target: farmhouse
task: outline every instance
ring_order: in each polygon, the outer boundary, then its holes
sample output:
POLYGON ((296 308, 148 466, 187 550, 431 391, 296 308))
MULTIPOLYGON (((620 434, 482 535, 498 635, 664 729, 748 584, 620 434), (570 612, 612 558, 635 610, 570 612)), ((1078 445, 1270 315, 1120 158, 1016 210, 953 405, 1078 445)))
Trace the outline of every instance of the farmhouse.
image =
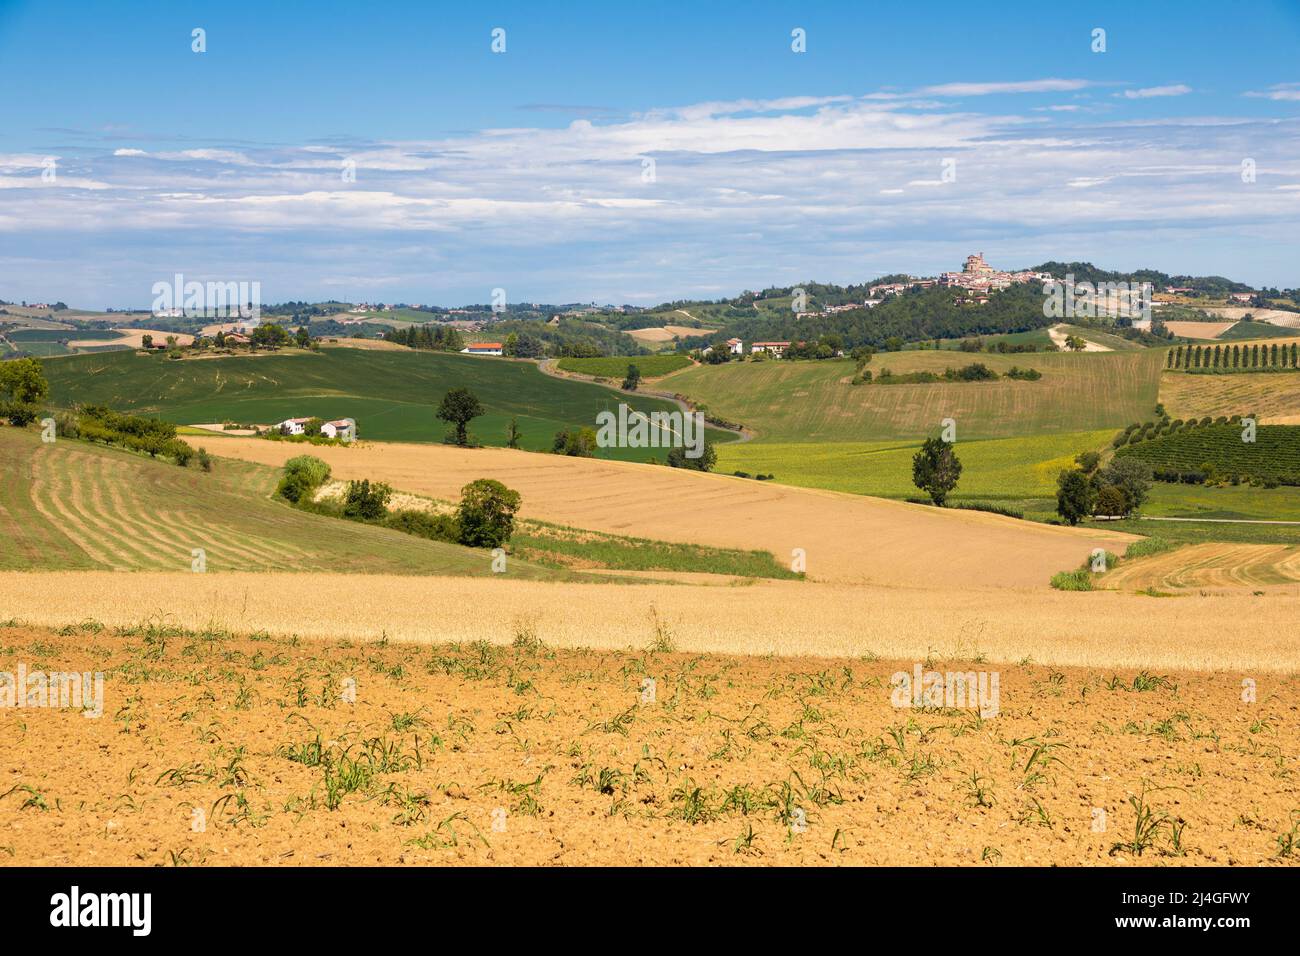
POLYGON ((783 342, 754 342, 751 348, 751 354, 762 352, 770 352, 779 358, 791 344, 788 340, 783 342))
POLYGON ((354 432, 350 431, 355 428, 355 423, 351 420, 345 419, 326 422, 322 424, 321 429, 322 436, 329 438, 345 437, 354 432))
POLYGON ((744 349, 742 340, 738 338, 730 338, 726 343, 731 354, 738 355, 743 354, 744 349))
POLYGON ((484 342, 480 343, 471 343, 465 348, 460 351, 464 354, 499 356, 503 356, 503 347, 502 343, 494 342, 484 342))
POLYGON ((311 419, 307 418, 291 418, 279 423, 275 426, 282 434, 291 435, 302 435, 305 431, 305 425, 311 419))

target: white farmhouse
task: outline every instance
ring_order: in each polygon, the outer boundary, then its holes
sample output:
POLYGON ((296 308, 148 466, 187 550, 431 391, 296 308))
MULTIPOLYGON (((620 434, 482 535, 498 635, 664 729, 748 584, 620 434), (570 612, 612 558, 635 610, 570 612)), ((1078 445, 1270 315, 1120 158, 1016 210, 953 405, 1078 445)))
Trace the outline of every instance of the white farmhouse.
POLYGON ((355 422, 349 419, 324 422, 321 427, 321 435, 327 438, 341 438, 346 441, 355 440, 355 422))
POLYGON ((305 431, 305 425, 311 419, 307 418, 291 418, 279 423, 275 426, 282 434, 291 435, 302 435, 305 431))

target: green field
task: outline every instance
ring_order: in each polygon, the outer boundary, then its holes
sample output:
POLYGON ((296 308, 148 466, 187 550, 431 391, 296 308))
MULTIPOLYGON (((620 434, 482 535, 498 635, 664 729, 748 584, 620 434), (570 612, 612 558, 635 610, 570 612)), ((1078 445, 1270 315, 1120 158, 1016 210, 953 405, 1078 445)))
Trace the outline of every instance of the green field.
MULTIPOLYGON (((491 574, 489 553, 422 539, 387 529, 303 512, 269 498, 280 473, 276 469, 219 458, 210 473, 105 447, 66 439, 43 445, 37 429, 0 429, 0 570, 191 570, 192 548, 206 551, 207 570, 277 570, 409 574, 491 574)), ((558 572, 515 561, 510 567, 511 576, 553 578, 558 572)), ((165 595, 140 595, 142 608, 165 603, 165 595)))
POLYGON ((1181 429, 1171 434, 1121 447, 1115 454, 1135 457, 1150 464, 1155 469, 1170 469, 1186 472, 1201 470, 1204 464, 1212 464, 1220 476, 1235 475, 1287 481, 1300 481, 1300 426, 1274 425, 1258 426, 1255 442, 1243 442, 1243 428, 1239 425, 1224 424, 1181 429))
POLYGON ((1128 351, 1143 350, 1145 346, 1116 334, 1094 329, 1070 325, 1066 325, 1062 330, 1068 335, 1072 334, 1091 342, 1116 351, 1128 351))
MULTIPOLYGON (((54 407, 102 403, 120 411, 161 417, 176 423, 250 422, 268 424, 290 417, 352 418, 357 421, 359 437, 375 440, 441 442, 450 427, 434 415, 446 390, 463 385, 473 391, 488 412, 471 423, 470 432, 485 445, 505 445, 508 422, 517 417, 525 449, 549 450, 556 431, 577 426, 595 427, 598 411, 616 410, 620 401, 641 412, 678 410, 671 402, 611 390, 595 384, 562 380, 542 374, 534 363, 420 351, 380 351, 340 348, 323 351, 171 361, 159 356, 125 351, 70 357, 44 364, 54 407)), ((662 449, 600 449, 600 456, 641 461, 662 449)), ((734 434, 710 429, 709 438, 720 442, 734 440, 734 434)))
POLYGON ((1300 488, 1282 487, 1273 489, 1253 488, 1247 485, 1221 487, 1159 483, 1153 484, 1142 515, 1152 518, 1177 518, 1214 519, 1196 521, 1130 520, 1119 522, 1086 522, 1092 526, 1124 531, 1188 543, 1220 542, 1300 544, 1300 524, 1224 523, 1232 521, 1283 521, 1300 522, 1300 488))
POLYGON ((652 378, 668 374, 690 366, 692 361, 684 355, 674 354, 648 356, 587 358, 562 358, 556 363, 560 370, 594 376, 621 379, 626 375, 629 364, 636 365, 644 378, 652 378))
POLYGON ((1250 339, 1295 337, 1298 330, 1266 323, 1242 320, 1217 337, 1217 341, 1250 339))
MULTIPOLYGON (((912 484, 912 459, 921 442, 878 441, 872 442, 801 443, 744 443, 720 447, 717 471, 727 473, 772 474, 779 483, 899 499, 925 495, 912 484)), ((1054 510, 1057 476, 1062 469, 1071 467, 1077 453, 1106 447, 1114 432, 1108 430, 957 443, 955 450, 963 466, 962 478, 951 496, 952 502, 989 501, 1028 513, 1043 514, 1054 510)))
MULTIPOLYGON (((978 339, 985 347, 995 347, 999 342, 1004 342, 1008 345, 1031 345, 1048 352, 1054 345, 1046 329, 1037 329, 1024 332, 990 335, 982 335, 959 338, 945 338, 939 340, 941 350, 958 351, 961 344, 969 339, 978 339)), ((905 344, 904 349, 909 351, 933 347, 931 342, 905 344)), ((974 356, 979 353, 969 353, 974 356)))
POLYGON ((911 441, 937 432, 944 417, 957 421, 957 441, 1085 431, 1117 427, 1152 416, 1165 355, 1159 350, 1070 354, 974 355, 967 357, 934 350, 878 353, 867 367, 877 375, 886 367, 899 374, 915 371, 939 372, 977 360, 1000 374, 1015 365, 1038 369, 1044 377, 1036 382, 1004 380, 992 382, 852 386, 854 366, 851 361, 795 362, 733 362, 718 366, 697 366, 665 377, 659 387, 670 388, 706 405, 711 413, 754 429, 760 442, 821 442, 901 439, 911 441))

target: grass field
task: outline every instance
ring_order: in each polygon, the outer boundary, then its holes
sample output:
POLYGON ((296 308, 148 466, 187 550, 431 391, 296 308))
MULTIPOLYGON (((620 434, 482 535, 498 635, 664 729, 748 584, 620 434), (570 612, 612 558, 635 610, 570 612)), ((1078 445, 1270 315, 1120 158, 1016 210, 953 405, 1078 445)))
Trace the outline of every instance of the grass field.
MULTIPOLYGON (((787 484, 892 498, 925 497, 912 481, 912 459, 921 442, 876 442, 778 443, 754 442, 720 447, 718 470, 727 473, 739 470, 754 474, 774 474, 775 480, 787 484)), ((951 499, 955 502, 980 500, 1004 503, 1019 510, 1053 511, 1057 474, 1072 465, 1079 452, 1104 448, 1113 436, 1112 429, 1064 434, 960 442, 954 447, 964 470, 951 499)))
POLYGON ((1217 337, 1222 341, 1252 339, 1294 337, 1296 329, 1283 327, 1267 323, 1248 321, 1239 321, 1229 329, 1217 337))
POLYGON ((855 366, 849 361, 801 362, 770 361, 694 367, 668 376, 659 384, 705 404, 711 412, 756 430, 760 442, 815 442, 896 439, 916 440, 938 432, 942 418, 957 420, 957 441, 1098 430, 1149 418, 1155 405, 1164 354, 1158 350, 1104 353, 959 356, 943 351, 911 351, 877 354, 868 367, 877 375, 886 367, 899 374, 916 371, 938 372, 976 360, 1001 373, 1015 365, 1041 370, 1042 380, 904 385, 850 385, 855 366))
MULTIPOLYGON (((892 675, 913 670, 914 660, 774 658, 621 650, 558 650, 522 621, 509 645, 327 643, 148 623, 119 629, 85 618, 65 630, 0 626, 0 668, 33 661, 52 669, 106 672, 101 718, 48 708, 7 713, 0 742, 8 782, 0 797, 0 849, 28 865, 234 866, 249 865, 971 865, 1293 865, 1298 826, 1292 778, 1300 739, 1287 715, 1297 679, 1258 673, 1258 705, 1242 706, 1238 674, 1053 667, 1028 662, 1001 667, 996 716, 961 707, 896 708, 890 702, 892 675)), ((938 669, 988 670, 966 657, 930 660, 938 669)))
MULTIPOLYGON (((1053 345, 1052 339, 1045 328, 1025 332, 940 339, 940 349, 950 351, 959 350, 960 345, 969 338, 978 338, 984 346, 996 346, 1000 341, 1012 345, 1033 345, 1044 350, 1053 345)), ((908 351, 920 348, 922 344, 929 349, 931 342, 925 343, 910 343, 903 348, 908 351)))
MULTIPOLYGON (((208 571, 251 570, 339 571, 420 574, 491 574, 489 553, 416 538, 398 532, 302 512, 268 498, 279 476, 273 469, 240 461, 219 460, 210 474, 96 445, 67 440, 41 444, 37 430, 0 427, 0 541, 0 570, 112 569, 117 570, 189 570, 194 548, 205 551, 208 571)), ((555 577, 556 573, 521 562, 511 571, 525 577, 555 577)), ((138 595, 149 606, 168 604, 169 595, 138 595)))
MULTIPOLYGON (((120 411, 157 416, 178 423, 238 422, 273 423, 289 417, 354 418, 363 439, 441 443, 450 426, 434 417, 444 392, 459 385, 472 389, 488 412, 471 423, 470 432, 483 444, 504 446, 509 420, 517 417, 525 449, 549 449, 556 431, 577 426, 595 427, 597 412, 616 409, 620 401, 641 412, 678 410, 670 401, 615 393, 601 386, 543 375, 533 363, 415 351, 376 351, 340 348, 320 351, 168 362, 160 356, 117 353, 67 358, 45 364, 53 405, 64 407, 79 403, 106 404, 120 411)), ((642 461, 653 455, 664 457, 663 449, 598 449, 600 456, 642 461)), ((721 442, 735 439, 732 433, 710 429, 709 438, 721 442)))
POLYGON ((1118 335, 1095 329, 1064 324, 1061 331, 1068 335, 1075 335, 1089 341, 1105 347, 1114 351, 1138 351, 1143 350, 1145 346, 1118 335))
POLYGON ((594 358, 562 358, 557 363, 558 369, 594 376, 622 379, 626 375, 629 364, 636 365, 644 378, 655 378, 687 367, 693 364, 687 356, 675 354, 668 355, 594 358))

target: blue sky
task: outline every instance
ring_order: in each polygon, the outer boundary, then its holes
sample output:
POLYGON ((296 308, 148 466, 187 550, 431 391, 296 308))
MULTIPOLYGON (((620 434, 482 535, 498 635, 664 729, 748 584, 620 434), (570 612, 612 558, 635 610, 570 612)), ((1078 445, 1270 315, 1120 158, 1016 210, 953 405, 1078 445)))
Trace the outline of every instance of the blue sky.
POLYGON ((1109 267, 1224 274, 1257 284, 1300 286, 1300 2, 1045 5, 1041 4, 712 3, 588 4, 46 2, 0 1, 0 299, 62 299, 80 307, 149 306, 151 285, 178 272, 197 280, 260 280, 264 301, 326 298, 455 304, 486 301, 497 287, 512 301, 651 302, 813 280, 855 283, 894 270, 933 275, 979 250, 996 266, 1026 266, 1048 259, 1087 259, 1109 267), (207 52, 192 52, 192 29, 206 30, 207 52), (806 53, 791 51, 793 29, 806 30, 806 53), (505 53, 492 53, 492 29, 505 29, 505 53), (1093 52, 1095 28, 1105 29, 1105 52, 1093 52))

